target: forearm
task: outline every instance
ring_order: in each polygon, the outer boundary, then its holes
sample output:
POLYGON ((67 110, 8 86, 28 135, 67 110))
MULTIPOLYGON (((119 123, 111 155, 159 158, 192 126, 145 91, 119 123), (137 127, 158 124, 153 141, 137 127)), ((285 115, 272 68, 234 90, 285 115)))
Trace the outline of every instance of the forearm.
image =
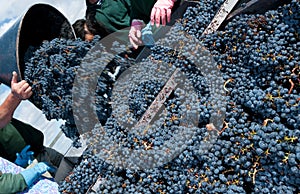
POLYGON ((2 104, 1 103, 0 110, 0 128, 2 128, 8 124, 12 118, 14 112, 20 103, 21 101, 21 99, 20 99, 12 94, 13 93, 10 93, 2 104))
POLYGON ((96 4, 96 2, 97 4, 99 0, 86 0, 86 4, 87 6, 96 4))
POLYGON ((22 100, 28 99, 32 94, 32 89, 29 85, 25 80, 18 82, 18 76, 15 70, 12 74, 11 87, 11 92, 0 107, 0 128, 2 128, 8 124, 12 118, 13 114, 15 110, 22 100))

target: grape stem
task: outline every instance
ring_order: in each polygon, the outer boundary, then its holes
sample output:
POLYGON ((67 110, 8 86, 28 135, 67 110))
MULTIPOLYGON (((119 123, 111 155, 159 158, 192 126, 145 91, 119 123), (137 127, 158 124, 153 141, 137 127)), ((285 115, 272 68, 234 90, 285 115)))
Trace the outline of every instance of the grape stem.
POLYGON ((219 131, 219 135, 220 135, 224 132, 227 127, 228 129, 228 123, 224 121, 225 126, 219 131))
POLYGON ((252 182, 254 185, 256 181, 255 180, 256 176, 256 172, 257 174, 258 172, 263 170, 262 168, 260 169, 256 169, 256 167, 260 165, 259 164, 258 162, 255 162, 253 166, 254 170, 253 169, 253 173, 249 172, 250 177, 252 174, 252 182))
POLYGON ((294 84, 292 80, 290 78, 289 80, 289 84, 290 82, 291 86, 289 90, 288 94, 292 94, 291 93, 294 87, 294 84))
POLYGON ((224 84, 223 87, 225 91, 229 92, 229 91, 226 87, 226 85, 230 82, 234 81, 234 79, 233 78, 229 78, 224 84))
POLYGON ((269 121, 273 122, 273 120, 271 119, 265 119, 263 123, 263 126, 267 126, 267 125, 269 121))

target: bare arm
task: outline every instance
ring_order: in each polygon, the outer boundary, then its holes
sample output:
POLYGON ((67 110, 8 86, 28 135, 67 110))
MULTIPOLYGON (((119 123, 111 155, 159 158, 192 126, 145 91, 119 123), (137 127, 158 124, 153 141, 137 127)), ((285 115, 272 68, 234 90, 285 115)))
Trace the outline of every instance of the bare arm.
POLYGON ((87 1, 91 4, 96 4, 99 0, 89 0, 87 1))
POLYGON ((13 76, 11 82, 11 91, 10 93, 5 100, 0 106, 0 128, 2 128, 8 124, 12 118, 14 112, 22 100, 28 99, 32 94, 31 88, 28 83, 24 80, 17 82, 17 73, 13 71, 13 76))

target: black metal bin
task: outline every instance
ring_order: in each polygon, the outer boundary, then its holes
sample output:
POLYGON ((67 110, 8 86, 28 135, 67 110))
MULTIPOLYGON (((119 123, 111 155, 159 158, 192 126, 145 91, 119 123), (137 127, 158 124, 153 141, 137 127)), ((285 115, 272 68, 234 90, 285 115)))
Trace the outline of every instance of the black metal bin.
POLYGON ((0 82, 10 86, 10 82, 12 75, 12 71, 16 71, 19 75, 19 79, 24 79, 24 70, 25 66, 24 61, 24 56, 29 46, 39 46, 45 40, 51 40, 58 37, 71 39, 75 39, 75 34, 73 29, 71 25, 67 19, 62 13, 52 6, 47 4, 35 4, 29 8, 26 13, 19 18, 10 29, 7 30, 0 38, 0 82))

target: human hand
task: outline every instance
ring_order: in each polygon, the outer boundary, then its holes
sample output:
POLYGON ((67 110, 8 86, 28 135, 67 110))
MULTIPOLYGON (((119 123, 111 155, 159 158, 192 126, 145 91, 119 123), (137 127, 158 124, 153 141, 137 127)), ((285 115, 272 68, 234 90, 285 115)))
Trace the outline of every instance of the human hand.
POLYGON ((131 24, 131 27, 129 33, 129 40, 134 49, 137 49, 138 47, 138 46, 142 45, 142 41, 141 37, 142 35, 141 31, 142 29, 145 25, 145 23, 141 20, 134 19, 131 24))
POLYGON ((25 170, 20 173, 23 177, 28 187, 32 185, 41 175, 48 171, 51 172, 55 172, 55 168, 51 166, 50 165, 43 162, 39 162, 33 167, 25 170))
POLYGON ((30 145, 26 145, 28 146, 25 146, 21 152, 16 154, 17 157, 14 163, 22 167, 26 167, 33 161, 34 157, 33 158, 34 153, 33 151, 29 151, 30 147, 30 145))
POLYGON ((157 1, 154 5, 151 11, 150 19, 151 23, 151 25, 154 25, 156 22, 156 26, 159 27, 161 21, 162 25, 166 25, 167 22, 170 22, 171 18, 171 10, 173 7, 176 0, 157 0, 157 1))
POLYGON ((12 73, 11 88, 11 92, 13 95, 14 96, 19 99, 22 100, 28 99, 32 94, 32 89, 30 85, 24 80, 18 82, 18 76, 16 72, 15 71, 12 73))

